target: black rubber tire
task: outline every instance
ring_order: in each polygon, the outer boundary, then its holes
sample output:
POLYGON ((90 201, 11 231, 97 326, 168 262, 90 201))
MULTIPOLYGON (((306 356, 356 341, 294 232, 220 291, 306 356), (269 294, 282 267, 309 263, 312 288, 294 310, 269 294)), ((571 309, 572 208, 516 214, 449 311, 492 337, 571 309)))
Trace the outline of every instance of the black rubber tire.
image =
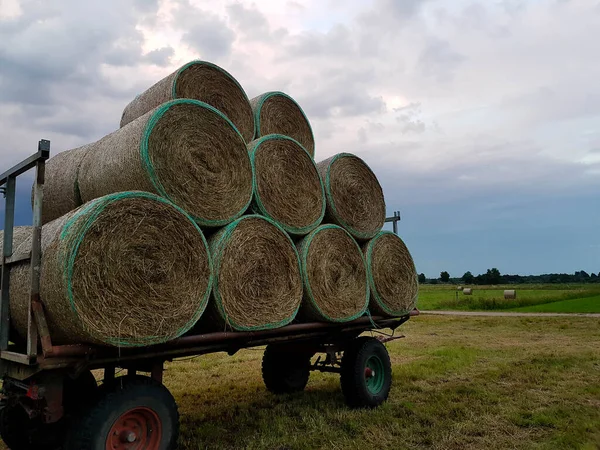
POLYGON ((65 445, 63 450, 105 450, 107 438, 113 425, 121 415, 134 408, 138 407, 150 409, 158 416, 162 426, 162 436, 159 446, 159 450, 172 450, 176 449, 179 432, 179 415, 176 403, 173 397, 166 387, 150 378, 137 376, 135 377, 124 377, 121 383, 116 383, 112 388, 102 389, 100 399, 82 414, 80 419, 73 423, 70 427, 65 445))
POLYGON ((20 404, 16 403, 8 405, 0 411, 0 434, 8 447, 12 450, 28 450, 32 449, 47 450, 53 450, 59 448, 65 439, 66 429, 66 423, 86 406, 96 401, 97 383, 91 371, 85 371, 76 378, 65 377, 63 383, 63 397, 64 415, 59 422, 49 424, 43 423, 40 417, 30 418, 20 404))
POLYGON ((341 388, 347 405, 353 408, 373 408, 378 406, 387 400, 391 386, 392 380, 392 374, 390 358, 386 348, 379 340, 371 337, 359 337, 350 342, 343 354, 341 366, 341 388), (381 389, 376 393, 371 391, 367 385, 367 377, 365 373, 367 366, 367 362, 373 357, 377 358, 381 363, 383 379, 381 389))
POLYGON ((76 378, 65 378, 64 382, 63 401, 63 405, 67 414, 75 414, 90 405, 96 402, 98 397, 98 385, 94 375, 88 370, 83 372, 76 378))
POLYGON ((20 404, 15 403, 6 406, 0 410, 0 434, 6 446, 12 450, 55 450, 59 448, 64 438, 64 423, 62 420, 53 424, 45 424, 39 417, 31 419, 20 404))
POLYGON ((278 395, 299 392, 303 391, 307 385, 310 374, 310 367, 312 354, 295 351, 284 346, 268 345, 265 350, 262 362, 262 375, 266 388, 271 392, 278 395))

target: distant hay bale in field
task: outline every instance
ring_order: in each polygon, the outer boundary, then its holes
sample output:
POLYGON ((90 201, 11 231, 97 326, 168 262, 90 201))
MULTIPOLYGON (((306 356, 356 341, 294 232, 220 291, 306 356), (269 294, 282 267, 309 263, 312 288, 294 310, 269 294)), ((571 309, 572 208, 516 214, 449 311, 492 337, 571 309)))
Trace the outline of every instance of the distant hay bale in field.
POLYGON ((462 291, 463 290, 463 286, 457 286, 456 290, 458 291, 462 291))
MULTIPOLYGON (((229 120, 212 106, 196 100, 184 99, 169 102, 164 104, 90 146, 79 169, 78 182, 82 200, 87 201, 110 193, 132 190, 146 191, 158 194, 170 200, 188 212, 201 226, 216 227, 229 223, 241 215, 248 207, 252 198, 253 170, 244 140, 229 120)), ((62 176, 60 172, 46 174, 49 178, 62 176)))
POLYGON ((401 316, 412 311, 415 307, 418 295, 418 277, 412 256, 401 238, 389 231, 381 231, 363 246, 371 294, 369 305, 370 313, 374 315, 401 316))
MULTIPOLYGON (((203 312, 207 304, 212 282, 212 272, 207 244, 199 228, 185 212, 160 197, 144 192, 125 192, 102 197, 88 203, 62 217, 43 226, 42 237, 41 295, 53 341, 58 344, 83 343, 130 347, 161 343, 180 336, 193 326, 203 312)), ((11 271, 11 287, 10 310, 13 326, 21 337, 26 335, 29 303, 30 271, 28 262, 13 267, 11 271)), ((21 242, 18 252, 25 253, 31 248, 31 232, 29 228, 26 240, 21 242)))
POLYGON ((120 126, 122 127, 167 101, 184 98, 199 100, 216 108, 229 118, 247 142, 253 140, 255 130, 253 113, 246 93, 233 76, 223 69, 211 63, 203 61, 192 61, 158 82, 128 104, 124 109, 120 126))
POLYGON ((516 290, 504 290, 504 298, 507 299, 516 299, 517 295, 516 294, 516 290))
POLYGON ((312 157, 314 157, 315 151, 315 144, 313 132, 308 119, 301 108, 296 101, 286 94, 279 92, 267 92, 250 100, 254 115, 255 125, 255 137, 257 138, 271 134, 280 134, 288 136, 294 139, 301 144, 312 157))
POLYGON ((312 320, 332 322, 344 322, 356 319, 366 311, 370 294, 364 258, 359 246, 349 233, 337 225, 322 225, 309 234, 297 244, 301 262, 304 287, 304 296, 302 305, 299 315, 303 320, 312 320))
POLYGON ((346 153, 341 153, 316 164, 324 184, 327 206, 325 220, 342 226, 356 238, 362 240, 366 240, 375 236, 381 229, 385 220, 385 203, 382 189, 376 177, 367 164, 361 159, 354 155, 346 153))
MULTIPOLYGON (((46 176, 43 188, 42 217, 42 225, 60 217, 78 207, 83 203, 80 194, 77 179, 79 168, 89 146, 89 144, 75 149, 58 153, 46 162, 46 173, 52 174, 52 176, 46 176)), ((32 189, 32 205, 33 203, 33 187, 32 189)))
POLYGON ((472 295, 472 289, 470 288, 464 288, 462 292, 463 292, 464 295, 472 295))
POLYGON ((267 216, 276 222, 287 232, 294 235, 305 235, 319 225, 325 215, 325 199, 323 186, 314 161, 306 151, 298 142, 287 136, 273 134, 258 139, 247 145, 255 168, 254 203, 253 208, 257 213, 267 216))
POLYGON ((228 328, 241 331, 272 329, 289 324, 296 315, 302 299, 302 282, 298 254, 293 243, 287 234, 272 220, 256 215, 247 215, 238 219, 209 238, 209 244, 213 258, 215 279, 212 298, 207 314, 198 327, 199 331, 218 328, 222 331, 228 328))

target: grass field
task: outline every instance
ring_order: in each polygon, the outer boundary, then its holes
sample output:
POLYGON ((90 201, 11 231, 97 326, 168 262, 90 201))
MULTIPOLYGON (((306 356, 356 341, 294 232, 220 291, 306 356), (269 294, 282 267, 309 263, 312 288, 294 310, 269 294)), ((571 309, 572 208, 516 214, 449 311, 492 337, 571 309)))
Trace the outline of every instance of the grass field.
POLYGON ((522 312, 559 312, 582 313, 596 313, 600 312, 600 295, 597 296, 559 301, 548 303, 531 306, 512 309, 511 311, 522 312))
POLYGON ((461 292, 457 292, 455 286, 449 285, 421 285, 417 306, 422 310, 508 310, 538 312, 581 312, 600 313, 600 285, 589 285, 528 285, 494 286, 473 286, 473 295, 467 297, 461 292), (517 289, 517 300, 505 300, 503 296, 504 289, 517 289), (558 303, 554 307, 546 308, 554 302, 558 303))
POLYGON ((217 354, 168 364, 164 381, 179 402, 182 423, 180 450, 217 449, 256 449, 287 450, 376 448, 381 449, 577 449, 590 450, 600 448, 600 320, 595 318, 513 318, 420 316, 413 319, 399 329, 406 337, 388 344, 393 364, 394 383, 388 402, 377 410, 350 410, 345 406, 339 387, 339 377, 333 374, 313 373, 306 392, 278 398, 265 390, 260 377, 261 349, 241 351, 233 357, 217 354))
POLYGON ((164 380, 177 398, 182 416, 181 448, 185 450, 234 448, 261 449, 322 449, 403 448, 470 449, 481 448, 600 449, 600 320, 589 318, 568 319, 550 318, 469 318, 420 316, 402 327, 405 339, 388 344, 394 367, 394 384, 389 401, 380 409, 369 411, 353 411, 345 407, 339 388, 339 379, 336 375, 313 373, 306 393, 278 398, 265 391, 259 374, 262 351, 252 350, 244 351, 233 357, 214 355, 171 364, 164 380))

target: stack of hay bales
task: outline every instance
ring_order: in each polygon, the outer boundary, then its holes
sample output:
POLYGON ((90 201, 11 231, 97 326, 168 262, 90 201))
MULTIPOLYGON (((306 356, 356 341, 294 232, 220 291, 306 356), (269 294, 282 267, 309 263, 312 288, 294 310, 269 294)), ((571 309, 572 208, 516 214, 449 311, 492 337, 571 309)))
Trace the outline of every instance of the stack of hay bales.
MULTIPOLYGON (((414 308, 417 294, 417 274, 409 251, 397 235, 382 231, 385 218, 385 203, 380 183, 365 162, 353 154, 341 153, 317 164, 314 160, 315 142, 310 123, 299 105, 287 94, 272 91, 249 100, 242 87, 228 72, 209 62, 193 61, 166 77, 133 100, 123 111, 120 129, 91 144, 58 154, 47 162, 44 189, 42 243, 42 295, 53 337, 58 343, 83 342, 106 345, 135 346, 159 343, 179 336, 195 326, 194 332, 213 330, 260 330, 284 326, 294 320, 346 322, 367 314, 393 316, 404 315, 414 308)), ((12 272, 11 307, 14 328, 22 335, 27 326, 27 265, 12 272)), ((30 229, 15 232, 15 251, 27 251, 31 244, 30 229)))

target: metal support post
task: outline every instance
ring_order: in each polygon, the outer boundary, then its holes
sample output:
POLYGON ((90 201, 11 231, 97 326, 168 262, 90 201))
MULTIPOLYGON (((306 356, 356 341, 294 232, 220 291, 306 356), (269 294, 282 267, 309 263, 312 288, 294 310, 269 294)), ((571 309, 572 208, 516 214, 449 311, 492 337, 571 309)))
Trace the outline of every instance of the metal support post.
POLYGON ((6 180, 5 190, 4 194, 5 198, 5 211, 4 228, 1 278, 0 309, 0 351, 8 349, 10 323, 9 312, 9 296, 10 268, 6 263, 6 259, 10 257, 13 251, 12 247, 13 241, 14 213, 15 200, 16 180, 14 176, 8 176, 6 180))

